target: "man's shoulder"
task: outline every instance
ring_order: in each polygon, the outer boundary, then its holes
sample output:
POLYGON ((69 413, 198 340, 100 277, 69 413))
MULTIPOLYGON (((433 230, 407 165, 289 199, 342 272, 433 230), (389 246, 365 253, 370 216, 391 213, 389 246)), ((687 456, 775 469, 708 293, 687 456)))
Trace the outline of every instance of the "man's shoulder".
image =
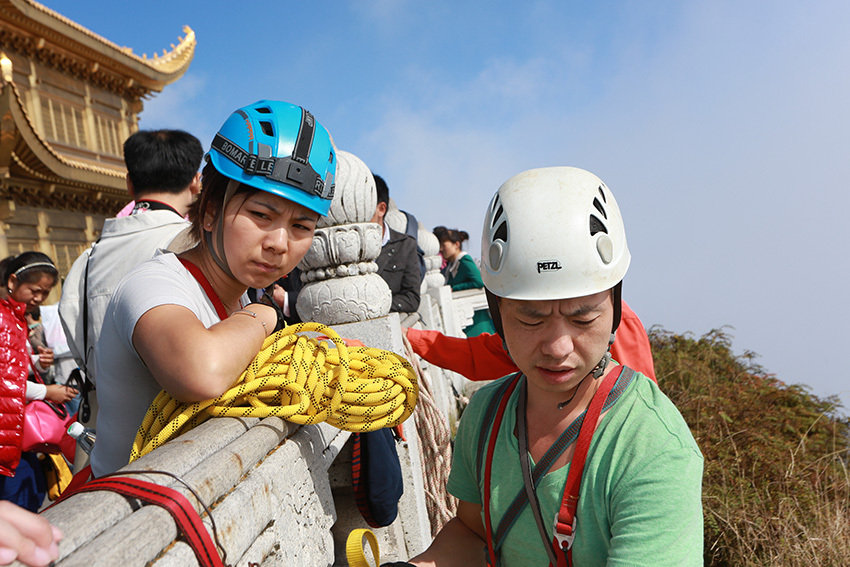
POLYGON ((638 371, 627 389, 613 409, 612 418, 616 421, 629 421, 630 427, 622 427, 621 423, 617 427, 624 433, 643 439, 651 439, 654 444, 664 445, 671 443, 680 447, 691 449, 699 453, 699 449, 686 422, 676 406, 660 389, 656 383, 638 371))
POLYGON ((151 258, 157 249, 167 247, 177 235, 190 226, 188 222, 169 211, 152 211, 150 212, 114 219, 107 219, 102 235, 91 254, 92 262, 98 263, 117 252, 120 257, 134 265, 151 258), (145 220, 139 221, 143 217, 150 217, 145 220))
POLYGON ((163 210, 158 210, 117 218, 109 218, 104 221, 101 240, 125 236, 139 232, 153 230, 178 231, 185 228, 190 222, 171 211, 163 210))
POLYGON ((397 242, 410 243, 416 244, 416 240, 411 236, 407 234, 395 231, 394 229, 388 227, 390 236, 388 244, 397 242))
MULTIPOLYGON (((490 404, 494 399, 495 396, 501 396, 506 389, 506 386, 515 379, 518 373, 512 373, 498 379, 487 382, 473 393, 467 407, 464 411, 464 416, 468 413, 472 415, 476 415, 480 418, 490 404)), ((512 395, 517 394, 515 389, 512 395)))

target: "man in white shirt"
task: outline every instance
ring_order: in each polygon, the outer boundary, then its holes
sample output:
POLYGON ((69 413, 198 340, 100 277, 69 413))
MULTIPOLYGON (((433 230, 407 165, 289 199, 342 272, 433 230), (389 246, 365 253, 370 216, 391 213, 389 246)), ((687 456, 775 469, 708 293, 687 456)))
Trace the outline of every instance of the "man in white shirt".
MULTIPOLYGON (((195 136, 181 130, 143 130, 133 134, 124 142, 124 156, 127 169, 127 188, 136 203, 130 216, 106 219, 100 239, 76 259, 64 282, 59 307, 60 316, 70 349, 77 363, 87 374, 87 379, 94 383, 95 350, 107 306, 118 283, 129 271, 141 263, 152 258, 158 249, 187 248, 182 232, 190 225, 184 217, 201 188, 199 168, 203 157, 203 147, 195 136)), ((91 423, 95 412, 93 407, 91 423)))

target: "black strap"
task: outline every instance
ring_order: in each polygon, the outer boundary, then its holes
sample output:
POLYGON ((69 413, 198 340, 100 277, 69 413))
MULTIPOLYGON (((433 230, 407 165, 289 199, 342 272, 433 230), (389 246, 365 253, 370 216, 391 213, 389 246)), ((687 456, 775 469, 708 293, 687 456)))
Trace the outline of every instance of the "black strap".
MULTIPOLYGON (((531 478, 528 446, 527 423, 526 419, 517 419, 518 433, 518 445, 520 462, 524 481, 524 492, 529 503, 546 551, 549 557, 551 565, 557 565, 557 559, 553 550, 549 542, 549 537, 544 526, 539 503, 531 478)), ((527 382, 523 382, 519 394, 518 407, 525 407, 527 396, 527 382)))
POLYGON ((92 256, 100 239, 99 237, 92 246, 87 259, 84 275, 83 320, 83 360, 82 369, 85 376, 77 379, 81 382, 81 389, 82 397, 78 412, 78 416, 83 423, 88 422, 91 416, 91 404, 89 400, 89 393, 95 389, 94 383, 89 377, 88 364, 89 356, 88 333, 88 286, 89 268, 92 256))
POLYGON ((161 201, 141 198, 136 201, 131 214, 136 214, 148 211, 167 210, 176 214, 182 218, 182 215, 175 208, 168 204, 161 201))
POLYGON ((332 178, 322 179, 309 162, 316 126, 314 117, 310 112, 302 108, 302 118, 292 155, 287 157, 260 156, 250 148, 247 152, 237 144, 217 132, 210 146, 249 174, 263 176, 278 182, 285 183, 312 195, 318 196, 324 199, 332 199, 334 187, 332 178))

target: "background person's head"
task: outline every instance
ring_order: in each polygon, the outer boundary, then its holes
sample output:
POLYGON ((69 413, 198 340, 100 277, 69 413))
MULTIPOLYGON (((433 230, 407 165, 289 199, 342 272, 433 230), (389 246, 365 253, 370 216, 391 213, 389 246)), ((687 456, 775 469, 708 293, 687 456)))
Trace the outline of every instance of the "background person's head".
POLYGON ((455 229, 444 229, 438 237, 440 244, 440 253, 446 261, 450 262, 456 259, 461 252, 465 241, 469 240, 469 235, 467 232, 455 229))
MULTIPOLYGON (((564 309, 579 309, 608 320, 599 340, 588 350, 592 352, 608 350, 606 344, 619 323, 621 307, 621 283, 630 261, 622 217, 613 195, 601 180, 590 172, 570 167, 555 167, 527 171, 513 177, 501 186, 488 207, 482 237, 482 275, 494 324, 510 348, 514 340, 510 333, 518 327, 513 319, 509 328, 503 324, 508 315, 530 324, 540 321, 536 314, 564 313, 564 309), (503 313, 501 307, 507 304, 511 306, 503 313), (525 304, 523 309, 518 308, 518 303, 525 304)), ((574 316, 570 321, 580 326, 588 321, 574 316)), ((556 332, 568 335, 572 330, 560 328, 556 332)))
POLYGON ((198 183, 199 170, 203 156, 203 149, 199 140, 191 134, 181 130, 140 130, 128 137, 123 146, 125 164, 127 168, 128 188, 135 199, 140 199, 151 193, 169 193, 178 194, 188 189, 191 183, 198 183))
POLYGON ((389 205, 389 191, 388 186, 382 177, 373 173, 373 177, 375 181, 377 201, 375 212, 371 220, 376 223, 383 225, 384 221, 389 205))
POLYGON ((268 275, 270 280, 261 286, 252 280, 249 287, 265 287, 290 271, 308 250, 319 216, 327 214, 333 194, 336 169, 336 152, 328 132, 302 107, 284 102, 263 100, 236 110, 222 126, 214 138, 202 176, 203 189, 200 197, 190 210, 192 232, 203 248, 226 274, 242 281, 231 269, 239 257, 255 263, 257 251, 249 248, 261 246, 260 261, 274 268, 268 275), (251 219, 257 230, 237 231, 236 217, 251 219), (262 237, 262 241, 253 242, 254 237, 262 237))
POLYGON ((45 300, 56 283, 58 278, 58 272, 52 260, 45 254, 33 251, 28 251, 15 256, 10 256, 0 262, 0 276, 5 283, 7 297, 31 307, 38 306, 45 300))
POLYGON ((444 226, 440 225, 435 227, 432 232, 437 238, 438 242, 442 242, 445 237, 445 235, 449 229, 444 226))

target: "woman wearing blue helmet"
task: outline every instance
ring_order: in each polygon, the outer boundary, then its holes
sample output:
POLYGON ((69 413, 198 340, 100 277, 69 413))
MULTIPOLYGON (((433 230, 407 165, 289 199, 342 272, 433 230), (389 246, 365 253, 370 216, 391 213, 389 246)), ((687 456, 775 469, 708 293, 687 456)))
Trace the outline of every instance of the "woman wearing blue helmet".
POLYGON ((288 103, 264 100, 234 111, 213 139, 202 176, 203 191, 190 211, 191 231, 198 244, 181 254, 162 253, 130 272, 118 286, 108 308, 97 350, 98 437, 91 458, 93 475, 104 475, 127 464, 133 440, 148 407, 162 388, 181 401, 197 401, 215 398, 227 390, 256 355, 266 337, 280 324, 279 312, 269 305, 248 302, 247 288, 264 288, 291 271, 308 251, 319 216, 327 214, 333 194, 336 154, 329 133, 303 108, 288 103))

